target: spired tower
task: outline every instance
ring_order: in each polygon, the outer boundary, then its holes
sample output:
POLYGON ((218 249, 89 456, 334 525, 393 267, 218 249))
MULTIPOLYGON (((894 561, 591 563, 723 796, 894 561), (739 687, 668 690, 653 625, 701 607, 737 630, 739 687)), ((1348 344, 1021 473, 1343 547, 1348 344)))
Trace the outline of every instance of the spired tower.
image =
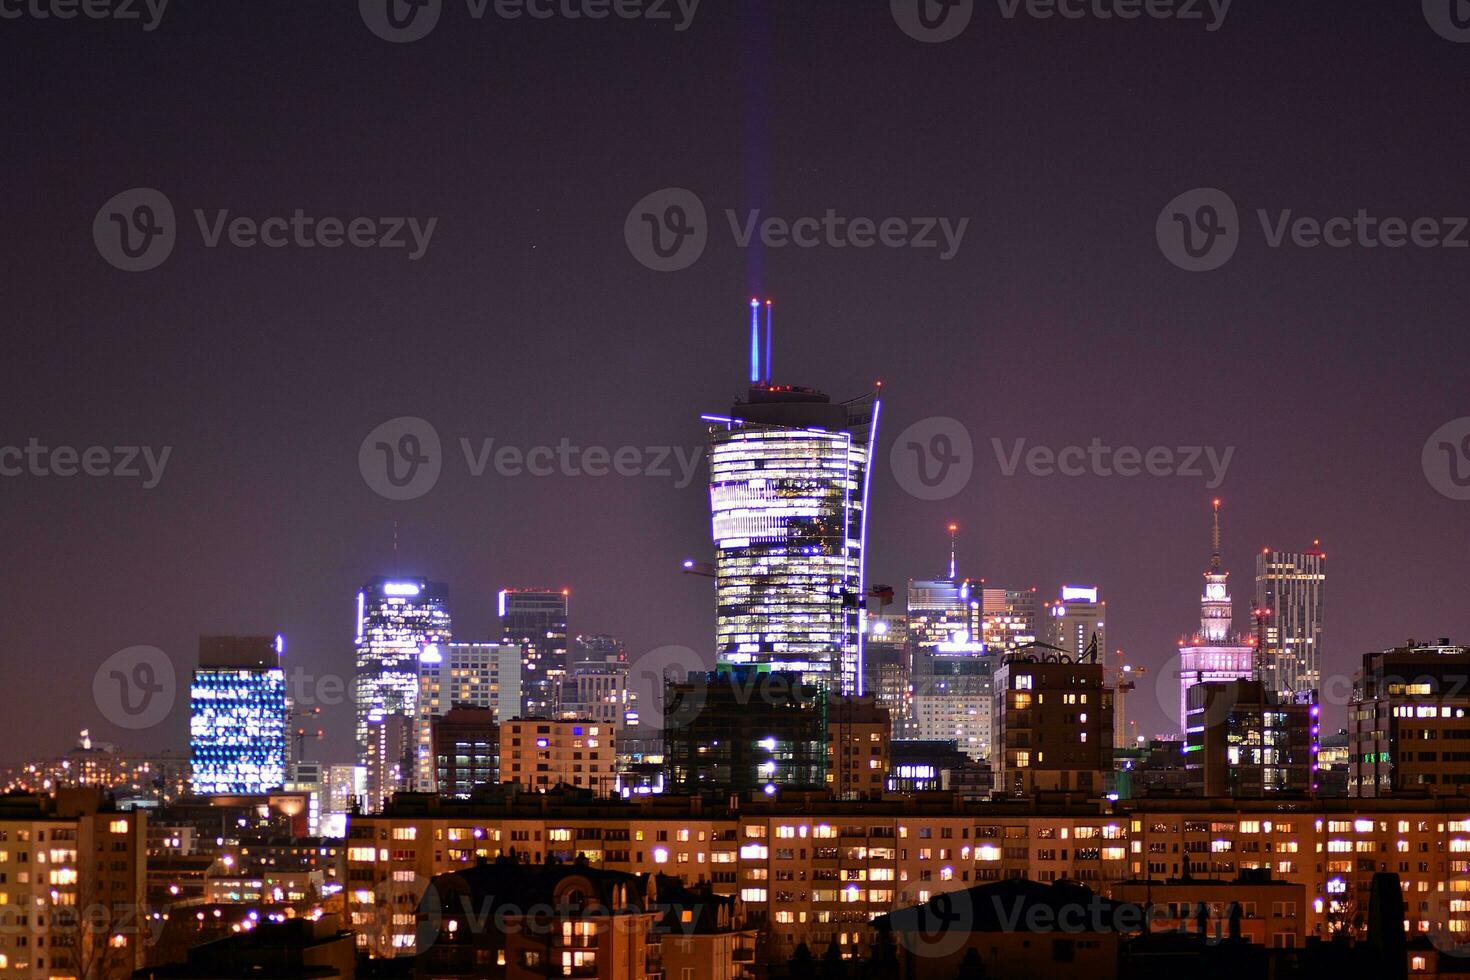
POLYGON ((736 401, 727 414, 702 416, 710 426, 710 487, 717 601, 716 662, 800 673, 804 683, 824 684, 831 693, 862 693, 865 580, 864 563, 870 459, 880 408, 876 391, 839 404, 813 388, 771 382, 771 308, 765 303, 765 358, 761 358, 760 301, 750 301, 750 385, 746 399, 736 401))
POLYGON ((1212 553, 1208 569, 1204 574, 1205 583, 1201 601, 1200 631, 1187 641, 1181 641, 1179 655, 1179 715, 1181 730, 1187 730, 1187 705, 1189 689, 1200 682, 1250 680, 1255 676, 1254 647, 1234 631, 1233 624, 1233 605, 1228 586, 1228 572, 1224 570, 1221 552, 1220 499, 1213 500, 1212 553))

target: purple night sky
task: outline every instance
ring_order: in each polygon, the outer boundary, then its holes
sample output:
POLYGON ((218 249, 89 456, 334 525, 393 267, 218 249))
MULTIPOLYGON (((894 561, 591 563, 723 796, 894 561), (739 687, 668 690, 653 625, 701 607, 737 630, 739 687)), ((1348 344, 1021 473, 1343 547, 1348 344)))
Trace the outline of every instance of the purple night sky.
MULTIPOLYGON (((1109 603, 1109 642, 1155 672, 1197 622, 1212 497, 1221 496, 1238 628, 1248 628, 1255 551, 1321 543, 1329 558, 1324 673, 1350 673, 1361 654, 1415 637, 1470 639, 1465 570, 1470 504, 1437 493, 1420 461, 1429 434, 1470 411, 1469 249, 1270 246, 1255 215, 1449 217, 1470 214, 1463 115, 1470 50, 1431 31, 1417 4, 1237 1, 1216 32, 1198 22, 1007 19, 987 0, 955 41, 927 45, 904 36, 884 3, 703 3, 688 30, 637 20, 475 20, 451 0, 436 31, 417 43, 391 45, 370 33, 352 3, 172 4, 156 30, 110 21, 0 20, 5 168, 3 445, 172 447, 157 488, 126 477, 0 477, 0 631, 8 692, 2 763, 62 752, 81 730, 140 750, 185 746, 186 710, 138 733, 109 724, 92 701, 92 674, 112 652, 157 645, 187 674, 201 633, 285 633, 288 664, 316 675, 350 674, 354 592, 368 576, 393 572, 393 522, 399 522, 398 570, 449 582, 459 638, 489 638, 499 587, 546 584, 572 589, 572 631, 617 633, 632 657, 671 643, 713 654, 712 583, 679 574, 680 560, 711 558, 705 469, 681 489, 675 476, 471 476, 458 445, 696 447, 705 439, 698 415, 726 410, 745 379, 745 305, 753 291, 776 298, 775 379, 851 398, 882 378, 886 397, 873 478, 868 580, 896 585, 945 571, 948 521, 960 523, 960 573, 1052 594, 1062 581, 1100 584, 1109 603), (738 247, 724 214, 754 208, 775 216, 939 216, 970 221, 960 250, 738 247), (206 246, 192 213, 264 216, 438 218, 428 251, 206 246), (1084 447, 1095 437, 1110 445, 1235 448, 1221 487, 1199 478, 1004 475, 992 443, 1084 447), (1224 268, 1199 274, 1175 268, 1155 243, 1155 220, 1169 200, 1195 187, 1221 187, 1240 207, 1242 243, 1224 268), (90 227, 104 201, 131 187, 159 188, 179 212, 178 245, 161 268, 130 275, 100 257, 90 227), (634 260, 622 232, 633 203, 665 186, 691 188, 709 209, 709 247, 690 269, 660 274, 634 260), (444 442, 444 472, 430 493, 401 503, 373 493, 357 467, 363 437, 398 415, 429 419, 444 442), (933 415, 960 419, 974 440, 974 477, 947 501, 911 497, 888 466, 894 436, 933 415)), ((1154 673, 1128 705, 1148 732, 1169 727, 1154 673)), ((327 708, 325 761, 350 757, 350 705, 327 708)))

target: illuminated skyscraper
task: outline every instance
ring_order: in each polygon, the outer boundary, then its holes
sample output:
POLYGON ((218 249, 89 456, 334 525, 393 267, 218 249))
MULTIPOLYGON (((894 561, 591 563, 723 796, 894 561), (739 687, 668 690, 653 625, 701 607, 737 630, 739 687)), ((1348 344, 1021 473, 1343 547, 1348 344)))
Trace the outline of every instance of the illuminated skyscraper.
POLYGON ((1316 703, 1315 694, 1320 688, 1326 556, 1316 542, 1306 553, 1289 553, 1266 549, 1256 556, 1256 606, 1266 612, 1262 650, 1266 681, 1272 690, 1291 701, 1316 703))
POLYGON ((522 648, 522 713, 529 717, 549 717, 554 711, 557 680, 566 673, 568 652, 568 609, 569 589, 518 588, 501 590, 498 595, 498 612, 502 644, 515 644, 522 648))
POLYGON ((842 404, 815 389, 770 383, 769 307, 765 367, 761 370, 757 301, 751 301, 751 385, 745 400, 736 402, 727 416, 703 416, 710 424, 710 484, 717 595, 716 661, 796 672, 809 682, 828 684, 839 693, 854 693, 862 686, 864 555, 870 451, 876 432, 880 407, 876 391, 842 404))
POLYGON ((1188 690, 1196 684, 1215 681, 1250 680, 1254 675, 1254 647, 1240 637, 1233 629, 1233 605, 1228 586, 1228 572, 1223 570, 1221 551, 1220 516, 1220 500, 1213 501, 1212 554, 1208 570, 1204 573, 1205 585, 1201 600, 1201 630, 1189 641, 1180 643, 1179 696, 1181 729, 1188 735, 1188 690))
POLYGON ((192 772, 191 789, 196 794, 256 794, 283 787, 286 781, 286 678, 279 661, 284 641, 279 637, 200 637, 199 664, 192 676, 190 739, 192 772))
POLYGON ((1035 642, 1038 638, 1036 618, 1036 588, 1025 589, 983 588, 981 592, 982 639, 988 651, 1000 654, 1035 642))
POLYGON ((1045 604, 1046 622, 1046 641, 1076 658, 1081 658, 1092 644, 1094 635, 1099 656, 1105 656, 1107 652, 1105 615, 1107 602, 1099 598, 1100 589, 1094 586, 1063 585, 1059 601, 1045 604))
POLYGON ((402 787, 372 785, 372 774, 395 771, 383 763, 383 717, 402 716, 411 725, 415 714, 419 682, 419 656, 424 647, 446 644, 453 638, 447 586, 420 578, 374 577, 357 594, 356 663, 354 686, 357 759, 369 771, 368 804, 374 807, 381 798, 402 787))
POLYGON ((435 792, 435 761, 432 738, 433 722, 456 707, 485 709, 492 712, 496 723, 517 716, 521 710, 521 648, 515 644, 449 643, 424 647, 418 659, 418 690, 413 737, 415 744, 415 789, 421 792, 435 792))

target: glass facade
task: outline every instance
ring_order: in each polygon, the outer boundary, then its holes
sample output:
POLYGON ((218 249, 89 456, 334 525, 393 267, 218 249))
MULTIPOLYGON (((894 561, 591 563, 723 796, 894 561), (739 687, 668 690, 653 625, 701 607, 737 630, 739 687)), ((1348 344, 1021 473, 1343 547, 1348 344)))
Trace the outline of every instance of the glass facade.
POLYGON ((1256 591, 1258 607, 1268 611, 1264 634, 1264 658, 1273 690, 1298 700, 1313 701, 1321 685, 1321 654, 1326 555, 1315 547, 1306 553, 1294 553, 1266 550, 1256 556, 1256 591))
POLYGON ((516 644, 522 649, 522 715, 548 718, 554 712, 557 681, 566 673, 568 654, 568 619, 569 589, 504 589, 497 595, 502 644, 516 644))
POLYGON ((711 418, 710 487, 717 584, 716 660, 725 664, 756 665, 800 674, 806 682, 826 684, 844 694, 861 688, 862 605, 865 586, 863 563, 869 454, 879 412, 875 394, 841 405, 810 389, 760 385, 751 388, 748 402, 736 403, 729 418, 711 418))
POLYGON ((419 659, 422 648, 450 643, 453 634, 446 585, 419 578, 394 578, 376 577, 367 582, 357 595, 356 658, 354 688, 358 760, 361 765, 370 766, 377 753, 377 733, 370 729, 370 720, 396 714, 413 719, 419 687, 419 659))
POLYGON ((257 794, 283 787, 286 781, 286 735, 287 721, 285 672, 279 666, 279 639, 263 638, 207 638, 201 641, 200 665, 192 674, 190 719, 191 789, 194 794, 257 794))

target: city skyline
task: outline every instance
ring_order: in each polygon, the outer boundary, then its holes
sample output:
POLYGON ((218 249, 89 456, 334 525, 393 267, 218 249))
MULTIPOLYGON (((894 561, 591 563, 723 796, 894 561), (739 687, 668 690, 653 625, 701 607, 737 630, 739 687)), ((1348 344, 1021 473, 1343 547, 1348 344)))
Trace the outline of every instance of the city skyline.
MULTIPOLYGON (((388 45, 347 12, 297 4, 269 25, 246 9, 173 10, 156 33, 123 35, 90 21, 21 22, 3 72, 15 94, 16 181, 55 192, 21 196, 11 213, 13 360, 28 367, 0 399, 13 426, 2 446, 132 446, 139 478, 5 476, 0 532, 25 559, 0 570, 0 620, 15 658, 16 724, 27 742, 1 749, 7 762, 65 749, 80 728, 139 750, 181 746, 188 726, 181 698, 161 726, 132 731, 99 714, 87 689, 55 691, 20 656, 53 649, 58 670, 87 679, 114 653, 139 644, 163 649, 183 678, 200 634, 283 630, 293 641, 286 660, 316 676, 349 674, 344 597, 368 575, 393 573, 393 523, 400 525, 398 568, 452 583, 458 633, 493 640, 493 591, 511 582, 572 587, 577 624, 623 637, 632 660, 670 644, 708 651, 710 593, 676 567, 708 542, 708 496, 701 476, 618 476, 500 474, 494 449, 572 446, 697 451, 706 438, 696 416, 741 394, 748 337, 739 309, 754 295, 775 298, 780 342, 773 378, 846 395, 882 378, 888 396, 873 472, 868 580, 893 583, 936 573, 943 524, 963 525, 966 573, 1009 587, 1101 584, 1115 643, 1152 672, 1128 706, 1144 732, 1168 727, 1151 689, 1197 602, 1177 585, 1200 571, 1192 542, 1201 501, 1220 494, 1232 515, 1225 557, 1243 608, 1255 552, 1304 550, 1318 537, 1334 559, 1325 673, 1350 673, 1362 652, 1427 637, 1470 635, 1460 550, 1470 512, 1427 480, 1421 458, 1431 433, 1463 415, 1466 286, 1456 250, 1271 247, 1257 217, 1454 214, 1463 195, 1452 175, 1468 140, 1435 99, 1464 68, 1464 49, 1430 30, 1420 13, 1290 4, 1234 14, 1216 33, 1172 24, 980 19, 960 39, 923 45, 904 35, 881 3, 834 24, 820 11, 767 3, 734 10, 708 6, 685 33, 616 24, 465 24, 409 45, 388 45), (192 212, 253 218, 308 213, 440 216, 431 247, 418 262, 352 250, 207 247, 192 212), (959 253, 739 245, 728 231, 758 209, 763 217, 928 215, 973 219, 959 253), (1249 235, 1223 269, 1190 274, 1160 255, 1154 219, 1190 187, 1221 187, 1237 204, 1249 235), (109 197, 139 185, 166 193, 182 223, 174 255, 149 273, 127 274, 99 257, 89 226, 109 197), (636 202, 661 187, 689 187, 705 204, 713 233, 700 261, 678 273, 654 273, 626 251, 622 225, 636 202), (1092 445, 1234 448, 1226 476, 1129 477, 1029 472, 1025 453, 1092 445), (431 422, 442 442, 444 469, 430 493, 388 500, 363 482, 356 454, 377 425, 407 415, 431 422), (938 417, 958 420, 973 439, 970 482, 945 500, 918 499, 894 476, 891 449, 911 426, 938 417), (123 78, 136 106, 177 106, 162 146, 152 122, 98 103, 83 78, 123 78), (353 62, 351 93, 321 61, 279 58, 283 36, 327 44, 353 62), (140 69, 134 46, 157 41, 190 84, 140 69), (279 71, 273 83, 216 56, 223 49, 279 71), (542 163, 550 152, 588 161, 574 181, 542 163), (1204 78, 1211 99, 1155 84, 1158 78, 1204 78), (362 133, 400 133, 366 167, 362 133), (624 77, 632 63, 667 66, 671 76, 624 77), (83 161, 67 149, 82 132, 97 151, 83 161), (1347 60, 1334 37, 1371 38, 1347 60)), ((342 708, 332 707, 322 757, 347 759, 342 708)))

